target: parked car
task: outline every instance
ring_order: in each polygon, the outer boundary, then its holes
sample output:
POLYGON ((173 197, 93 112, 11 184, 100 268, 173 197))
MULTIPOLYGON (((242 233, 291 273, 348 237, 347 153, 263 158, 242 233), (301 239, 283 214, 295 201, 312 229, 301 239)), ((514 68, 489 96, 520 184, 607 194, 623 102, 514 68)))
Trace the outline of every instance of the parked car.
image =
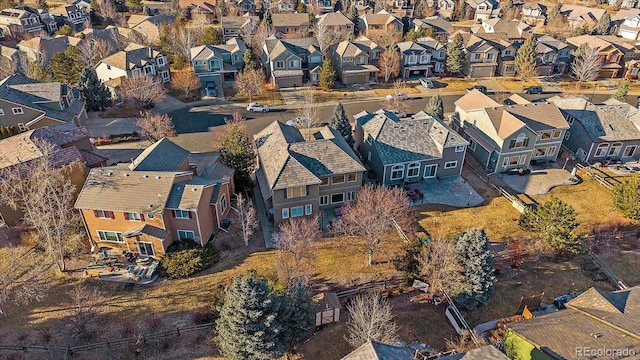
POLYGON ((396 109, 390 110, 400 118, 408 117, 406 116, 408 115, 406 111, 401 111, 396 109))
POLYGON ((421 78, 419 81, 421 85, 422 85, 426 88, 431 89, 429 88, 434 88, 434 86, 433 82, 429 79, 425 78, 421 78))
POLYGON ((217 87, 215 82, 214 81, 210 81, 205 83, 205 92, 207 96, 211 96, 216 97, 217 95, 217 87))
POLYGON ((390 101, 394 99, 401 100, 401 101, 408 100, 408 95, 404 93, 396 93, 394 94, 389 94, 386 96, 386 100, 390 101))
POLYGON ((487 87, 483 85, 476 85, 472 87, 467 89, 467 92, 470 92, 474 90, 477 90, 484 94, 487 94, 487 87))
POLYGON ((523 91, 523 93, 528 94, 541 94, 542 92, 542 88, 539 86, 530 86, 532 87, 525 88, 523 91))
POLYGON ((247 107, 247 111, 254 112, 267 112, 269 111, 269 107, 268 106, 257 103, 249 103, 247 107))

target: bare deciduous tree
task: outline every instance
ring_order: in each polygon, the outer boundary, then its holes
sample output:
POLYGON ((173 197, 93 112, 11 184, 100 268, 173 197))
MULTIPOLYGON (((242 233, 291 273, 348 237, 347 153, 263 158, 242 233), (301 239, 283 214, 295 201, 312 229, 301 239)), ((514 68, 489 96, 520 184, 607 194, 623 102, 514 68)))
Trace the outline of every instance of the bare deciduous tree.
POLYGON ((105 20, 109 21, 118 22, 118 17, 117 10, 113 1, 109 0, 98 0, 98 4, 100 9, 100 13, 105 20))
POLYGON ((165 95, 165 90, 161 82, 156 77, 139 74, 123 78, 120 87, 120 95, 124 101, 133 101, 144 107, 151 108, 158 102, 164 99, 165 95))
POLYGON ((382 298, 379 292, 373 292, 358 295, 352 299, 347 308, 349 314, 348 327, 348 333, 346 339, 352 347, 356 348, 371 340, 389 344, 397 341, 398 337, 398 327, 395 323, 392 308, 388 301, 382 298))
POLYGON ((602 65, 602 58, 598 54, 598 49, 586 46, 582 54, 574 60, 574 61, 571 65, 571 70, 573 78, 578 81, 577 87, 580 88, 582 82, 595 80, 598 76, 602 65))
POLYGON ((327 25, 325 20, 325 22, 316 22, 313 28, 313 32, 316 39, 320 47, 322 53, 324 54, 330 45, 337 43, 341 41, 346 37, 347 33, 343 30, 337 30, 332 27, 327 25))
POLYGON ((398 42, 402 41, 403 37, 402 35, 402 31, 393 30, 392 28, 387 30, 370 30, 366 32, 366 37, 373 41, 381 47, 387 49, 392 45, 398 42))
POLYGON ((97 38, 99 39, 85 40, 80 42, 77 47, 79 55, 79 59, 84 67, 94 68, 101 60, 119 50, 113 48, 111 43, 107 40, 97 38))
POLYGON ((295 126, 301 129, 306 129, 308 138, 310 135, 309 130, 316 126, 318 122, 318 108, 315 106, 314 101, 313 89, 307 88, 303 91, 304 103, 301 107, 296 109, 297 118, 295 126))
POLYGON ((265 78, 263 70, 249 69, 244 69, 242 72, 238 73, 235 79, 234 87, 238 93, 247 95, 249 97, 249 101, 252 101, 253 96, 262 94, 263 90, 263 86, 265 82, 265 78))
POLYGON ((387 241, 391 241, 390 234, 397 231, 396 223, 402 229, 407 230, 412 228, 413 222, 411 212, 405 192, 401 189, 367 185, 358 192, 356 201, 343 206, 342 218, 333 225, 336 233, 346 235, 367 257, 367 263, 372 266, 374 253, 387 241))
POLYGON ((46 295, 53 283, 52 275, 50 270, 51 263, 34 249, 26 249, 9 246, 0 248, 0 314, 6 317, 7 315, 2 306, 9 302, 13 302, 19 305, 24 305, 33 301, 41 301, 46 295))
POLYGON ((265 24, 266 23, 261 23, 253 36, 254 47, 252 48, 255 54, 259 56, 263 54, 264 50, 262 46, 268 38, 274 35, 275 33, 273 26, 265 24))
POLYGON ((191 48, 195 47, 199 40, 202 35, 197 28, 192 28, 184 26, 173 26, 171 32, 171 41, 174 50, 176 54, 184 59, 188 62, 191 58, 191 48))
POLYGON ((570 32, 568 21, 564 17, 560 15, 561 16, 556 16, 548 20, 547 24, 544 28, 546 33, 552 36, 563 41, 570 32))
POLYGON ((54 161, 55 153, 62 150, 54 148, 51 144, 45 141, 37 140, 33 144, 43 153, 41 157, 20 163, 14 166, 5 168, 0 171, 0 203, 22 212, 24 222, 29 226, 33 227, 41 240, 41 246, 52 264, 56 266, 58 271, 62 272, 66 270, 66 257, 78 251, 80 247, 74 232, 80 221, 78 214, 73 208, 76 188, 69 180, 68 175, 84 164, 76 162, 61 168, 54 161))
POLYGON ((236 206, 234 209, 238 216, 240 225, 241 227, 241 231, 245 246, 248 246, 249 238, 255 231, 258 225, 257 213, 251 201, 247 199, 241 194, 237 194, 236 202, 236 206))
POLYGON ((445 238, 434 237, 430 243, 424 245, 417 259, 420 265, 420 272, 425 282, 429 284, 429 291, 435 295, 443 291, 449 293, 456 289, 460 285, 461 281, 460 275, 462 268, 457 260, 454 242, 445 238))
POLYGON ((140 135, 150 141, 155 142, 163 138, 168 138, 175 137, 176 133, 171 119, 168 115, 148 112, 144 112, 141 117, 136 120, 136 125, 139 129, 140 135))
POLYGON ((0 56, 0 78, 4 79, 8 76, 15 74, 18 68, 18 64, 15 62, 6 57, 2 56, 1 58, 0 56))
POLYGON ((389 82, 390 79, 398 76, 400 70, 400 66, 401 58, 398 52, 394 50, 385 50, 380 56, 378 66, 380 70, 380 75, 384 78, 385 82, 389 82))
POLYGON ((399 80, 394 81, 392 89, 394 90, 390 97, 386 97, 381 103, 382 108, 386 110, 390 110, 396 113, 402 113, 408 111, 408 102, 404 100, 399 96, 396 96, 396 94, 400 93, 403 88, 405 88, 405 82, 399 80))
POLYGON ((260 30, 261 24, 257 18, 252 16, 253 17, 249 17, 248 23, 241 27, 241 35, 242 39, 248 47, 255 51, 261 47, 263 43, 260 42, 261 38, 256 36, 260 30))
POLYGON ((192 93, 201 89, 202 85, 200 79, 193 71, 189 70, 187 71, 179 71, 172 74, 171 81, 171 86, 184 92, 186 98, 190 98, 192 93))
POLYGON ((92 288, 85 285, 78 285, 67 293, 69 302, 71 306, 70 310, 71 316, 69 319, 69 323, 73 329, 74 334, 83 338, 87 339, 92 337, 88 328, 98 315, 99 311, 102 306, 102 301, 103 293, 96 288, 92 288))
POLYGON ((279 227, 280 231, 277 238, 277 246, 279 250, 278 266, 280 277, 288 283, 295 280, 305 280, 308 276, 310 263, 314 255, 311 244, 322 236, 317 217, 311 218, 293 218, 286 222, 281 223, 279 227))

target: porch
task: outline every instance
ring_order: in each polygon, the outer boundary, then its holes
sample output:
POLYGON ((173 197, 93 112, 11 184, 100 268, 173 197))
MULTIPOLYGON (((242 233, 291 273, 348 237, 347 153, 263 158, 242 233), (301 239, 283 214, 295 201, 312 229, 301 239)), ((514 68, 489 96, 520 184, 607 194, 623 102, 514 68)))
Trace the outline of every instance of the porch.
POLYGON ((413 183, 407 183, 402 187, 407 193, 408 202, 413 206, 427 204, 441 204, 456 207, 473 207, 481 204, 484 200, 466 180, 461 176, 451 176, 438 179, 425 180, 413 183))
POLYGON ((86 268, 83 273, 85 277, 98 279, 104 281, 116 282, 128 284, 138 284, 143 285, 150 284, 157 280, 159 276, 158 268, 160 261, 150 257, 139 257, 125 250, 114 249, 102 247, 91 257, 86 268))
POLYGON ((512 189, 517 192, 532 196, 535 195, 542 195, 547 193, 553 188, 557 186, 572 185, 579 183, 579 179, 570 172, 561 167, 556 163, 548 163, 545 165, 531 166, 531 171, 528 173, 519 173, 513 172, 501 173, 498 175, 503 182, 512 189))

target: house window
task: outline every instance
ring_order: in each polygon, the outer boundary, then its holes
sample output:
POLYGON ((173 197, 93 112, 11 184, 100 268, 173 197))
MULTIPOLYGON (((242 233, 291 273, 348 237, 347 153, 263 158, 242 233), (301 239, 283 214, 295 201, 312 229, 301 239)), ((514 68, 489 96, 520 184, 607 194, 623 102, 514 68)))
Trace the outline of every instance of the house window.
POLYGON ((289 67, 292 68, 299 68, 300 66, 300 61, 298 60, 290 60, 289 63, 289 67))
POLYGON ((512 165, 517 165, 519 161, 519 157, 517 156, 512 156, 509 161, 509 165, 514 166, 512 165))
POLYGON ((139 255, 144 256, 151 257, 155 256, 154 247, 153 248, 153 243, 147 242, 138 242, 139 255))
POLYGON ((294 206, 296 207, 291 207, 290 211, 291 217, 299 217, 303 216, 303 206, 294 206))
POLYGON ((141 70, 139 69, 133 69, 132 72, 132 76, 139 75, 141 74, 141 70))
POLYGON ((547 156, 551 156, 555 155, 556 150, 556 146, 550 146, 547 152, 547 156))
POLYGON ((153 68, 152 66, 148 66, 144 68, 145 74, 148 75, 153 73, 153 68))
POLYGON ((25 127, 24 123, 18 123, 18 127, 19 131, 23 132, 27 130, 26 125, 25 127))
POLYGON ((289 198, 302 197, 307 195, 306 186, 299 186, 297 187, 287 188, 287 198, 289 198))
POLYGON ((333 204, 340 203, 344 202, 344 193, 339 193, 335 194, 332 194, 331 197, 331 203, 333 204))
POLYGON ((227 208, 227 203, 226 194, 223 194, 220 200, 221 208, 221 213, 223 213, 224 214, 227 208))
POLYGON ((367 161, 371 161, 371 152, 368 152, 367 155, 367 161))
POLYGON ((365 58, 366 57, 358 57, 357 60, 357 64, 360 65, 364 65, 366 63, 365 58))
POLYGON ((115 215, 112 211, 94 210, 94 214, 96 218, 107 219, 115 219, 115 215))
POLYGON ((395 180, 400 179, 404 177, 404 165, 393 165, 391 171, 391 180, 395 180))
POLYGON ((480 53, 476 53, 475 55, 474 53, 474 59, 476 60, 480 60, 481 56, 481 55, 480 53))
POLYGON ((407 166, 407 178, 411 178, 419 176, 420 167, 420 163, 412 163, 407 166))
POLYGON ((618 156, 620 153, 622 149, 623 144, 619 142, 612 144, 610 150, 609 148, 608 156, 618 156))
POLYGON ((550 131, 543 131, 544 132, 541 132, 540 137, 543 141, 544 140, 551 138, 552 134, 552 132, 550 131))
POLYGON ((321 180, 321 186, 325 186, 329 184, 329 178, 327 177, 322 177, 321 180))
POLYGON ((157 60, 157 65, 160 66, 160 67, 165 65, 165 62, 164 57, 158 57, 157 60))
POLYGON ((476 151, 477 143, 477 142, 472 139, 468 139, 470 143, 469 147, 472 151, 476 151))
POLYGON ((421 54, 420 59, 420 63, 428 63, 429 61, 429 55, 427 54, 421 54))
POLYGON ((546 147, 541 147, 536 149, 534 154, 533 157, 544 157, 546 155, 547 149, 546 147))
POLYGON ((437 164, 432 164, 434 165, 429 165, 425 166, 424 173, 424 178, 432 178, 436 176, 437 164))
POLYGON ((287 208, 283 208, 282 211, 282 218, 284 219, 288 219, 289 217, 289 209, 287 208))
POLYGON ((322 58, 323 57, 315 55, 317 56, 311 56, 310 58, 310 62, 313 63, 318 63, 322 62, 322 58))
POLYGON ((347 181, 350 182, 355 182, 357 179, 357 175, 355 174, 348 174, 347 177, 347 181))
POLYGON ((527 147, 529 139, 525 136, 527 135, 521 133, 521 134, 518 135, 516 139, 511 140, 510 145, 510 149, 527 147))
POLYGON ((459 145, 455 147, 455 152, 463 152, 465 150, 465 146, 463 145, 459 145))
POLYGON ((343 175, 334 175, 336 176, 332 176, 331 181, 332 184, 337 184, 344 183, 345 181, 345 176, 343 175))
POLYGON ((454 168, 457 167, 457 161, 448 161, 450 162, 445 162, 444 167, 446 169, 454 168))
POLYGON ((596 152, 595 151, 594 157, 602 157, 606 156, 608 148, 609 148, 609 144, 605 143, 597 145, 596 152))
POLYGON ((565 133, 564 140, 568 140, 570 137, 570 131, 567 130, 565 133))
POLYGON ((353 58, 351 57, 346 57, 344 58, 343 59, 343 63, 349 63, 353 62, 353 58))
POLYGON ((512 54, 511 50, 505 50, 504 55, 507 56, 511 56, 511 52, 512 54))
POLYGON ((376 50, 371 52, 371 58, 374 59, 378 59, 380 54, 380 51, 376 50))
POLYGON ((494 56, 494 54, 492 53, 488 53, 487 56, 487 60, 492 60, 494 56))
POLYGON ((190 213, 189 211, 179 210, 174 210, 174 217, 180 219, 186 219, 190 218, 190 213))
POLYGON ((130 221, 141 221, 141 214, 139 213, 133 212, 131 213, 125 213, 125 218, 130 221))
POLYGON ((4 113, 3 109, 0 109, 0 116, 3 116, 4 114, 4 113))
POLYGON ((319 201, 320 206, 323 206, 328 205, 329 201, 329 196, 327 195, 321 195, 319 201))
POLYGON ((98 238, 99 236, 100 241, 111 242, 124 242, 124 240, 121 232, 107 231, 97 230, 98 238))
POLYGON ((355 191, 350 191, 346 193, 346 199, 347 201, 351 201, 355 200, 355 191))
POLYGON ((195 240, 195 235, 194 231, 188 230, 177 230, 179 240, 195 240))
POLYGON ((408 64, 415 64, 417 61, 417 56, 415 55, 410 55, 408 59, 408 64))
POLYGON ((311 204, 307 204, 306 206, 305 204, 305 215, 312 215, 313 210, 313 206, 311 204))
POLYGON ((12 108, 12 111, 14 115, 24 114, 22 107, 15 107, 17 108, 12 108))
POLYGON ((282 69, 286 66, 285 65, 284 61, 276 61, 275 64, 275 68, 278 69, 282 69))

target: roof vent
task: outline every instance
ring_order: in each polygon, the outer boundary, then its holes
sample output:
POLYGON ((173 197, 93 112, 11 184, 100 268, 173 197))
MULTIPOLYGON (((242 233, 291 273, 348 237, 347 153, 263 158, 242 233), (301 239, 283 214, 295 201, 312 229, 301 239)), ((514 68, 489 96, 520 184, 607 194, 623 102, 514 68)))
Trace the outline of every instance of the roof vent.
POLYGON ((150 208, 153 208, 153 206, 154 205, 150 204, 149 203, 148 208, 152 209, 150 208))
POLYGON ((161 176, 156 176, 155 179, 157 180, 161 179, 161 176))
POLYGON ((609 126, 611 129, 611 130, 615 131, 616 129, 614 125, 613 124, 609 124, 609 126))
POLYGON ((108 176, 112 176, 113 174, 114 173, 110 171, 105 174, 108 176))
POLYGON ((149 176, 150 175, 145 175, 147 174, 143 175, 143 178, 148 178, 149 176))
POLYGON ((127 177, 130 175, 128 173, 123 173, 125 174, 122 176, 127 177))
POLYGON ((591 336, 597 339, 602 337, 604 335, 600 333, 592 333, 591 336))
POLYGON ((197 190, 198 189, 194 187, 193 189, 192 187, 192 192, 196 192, 197 190))
POLYGON ((160 193, 157 194, 158 197, 162 197, 162 194, 160 193))

